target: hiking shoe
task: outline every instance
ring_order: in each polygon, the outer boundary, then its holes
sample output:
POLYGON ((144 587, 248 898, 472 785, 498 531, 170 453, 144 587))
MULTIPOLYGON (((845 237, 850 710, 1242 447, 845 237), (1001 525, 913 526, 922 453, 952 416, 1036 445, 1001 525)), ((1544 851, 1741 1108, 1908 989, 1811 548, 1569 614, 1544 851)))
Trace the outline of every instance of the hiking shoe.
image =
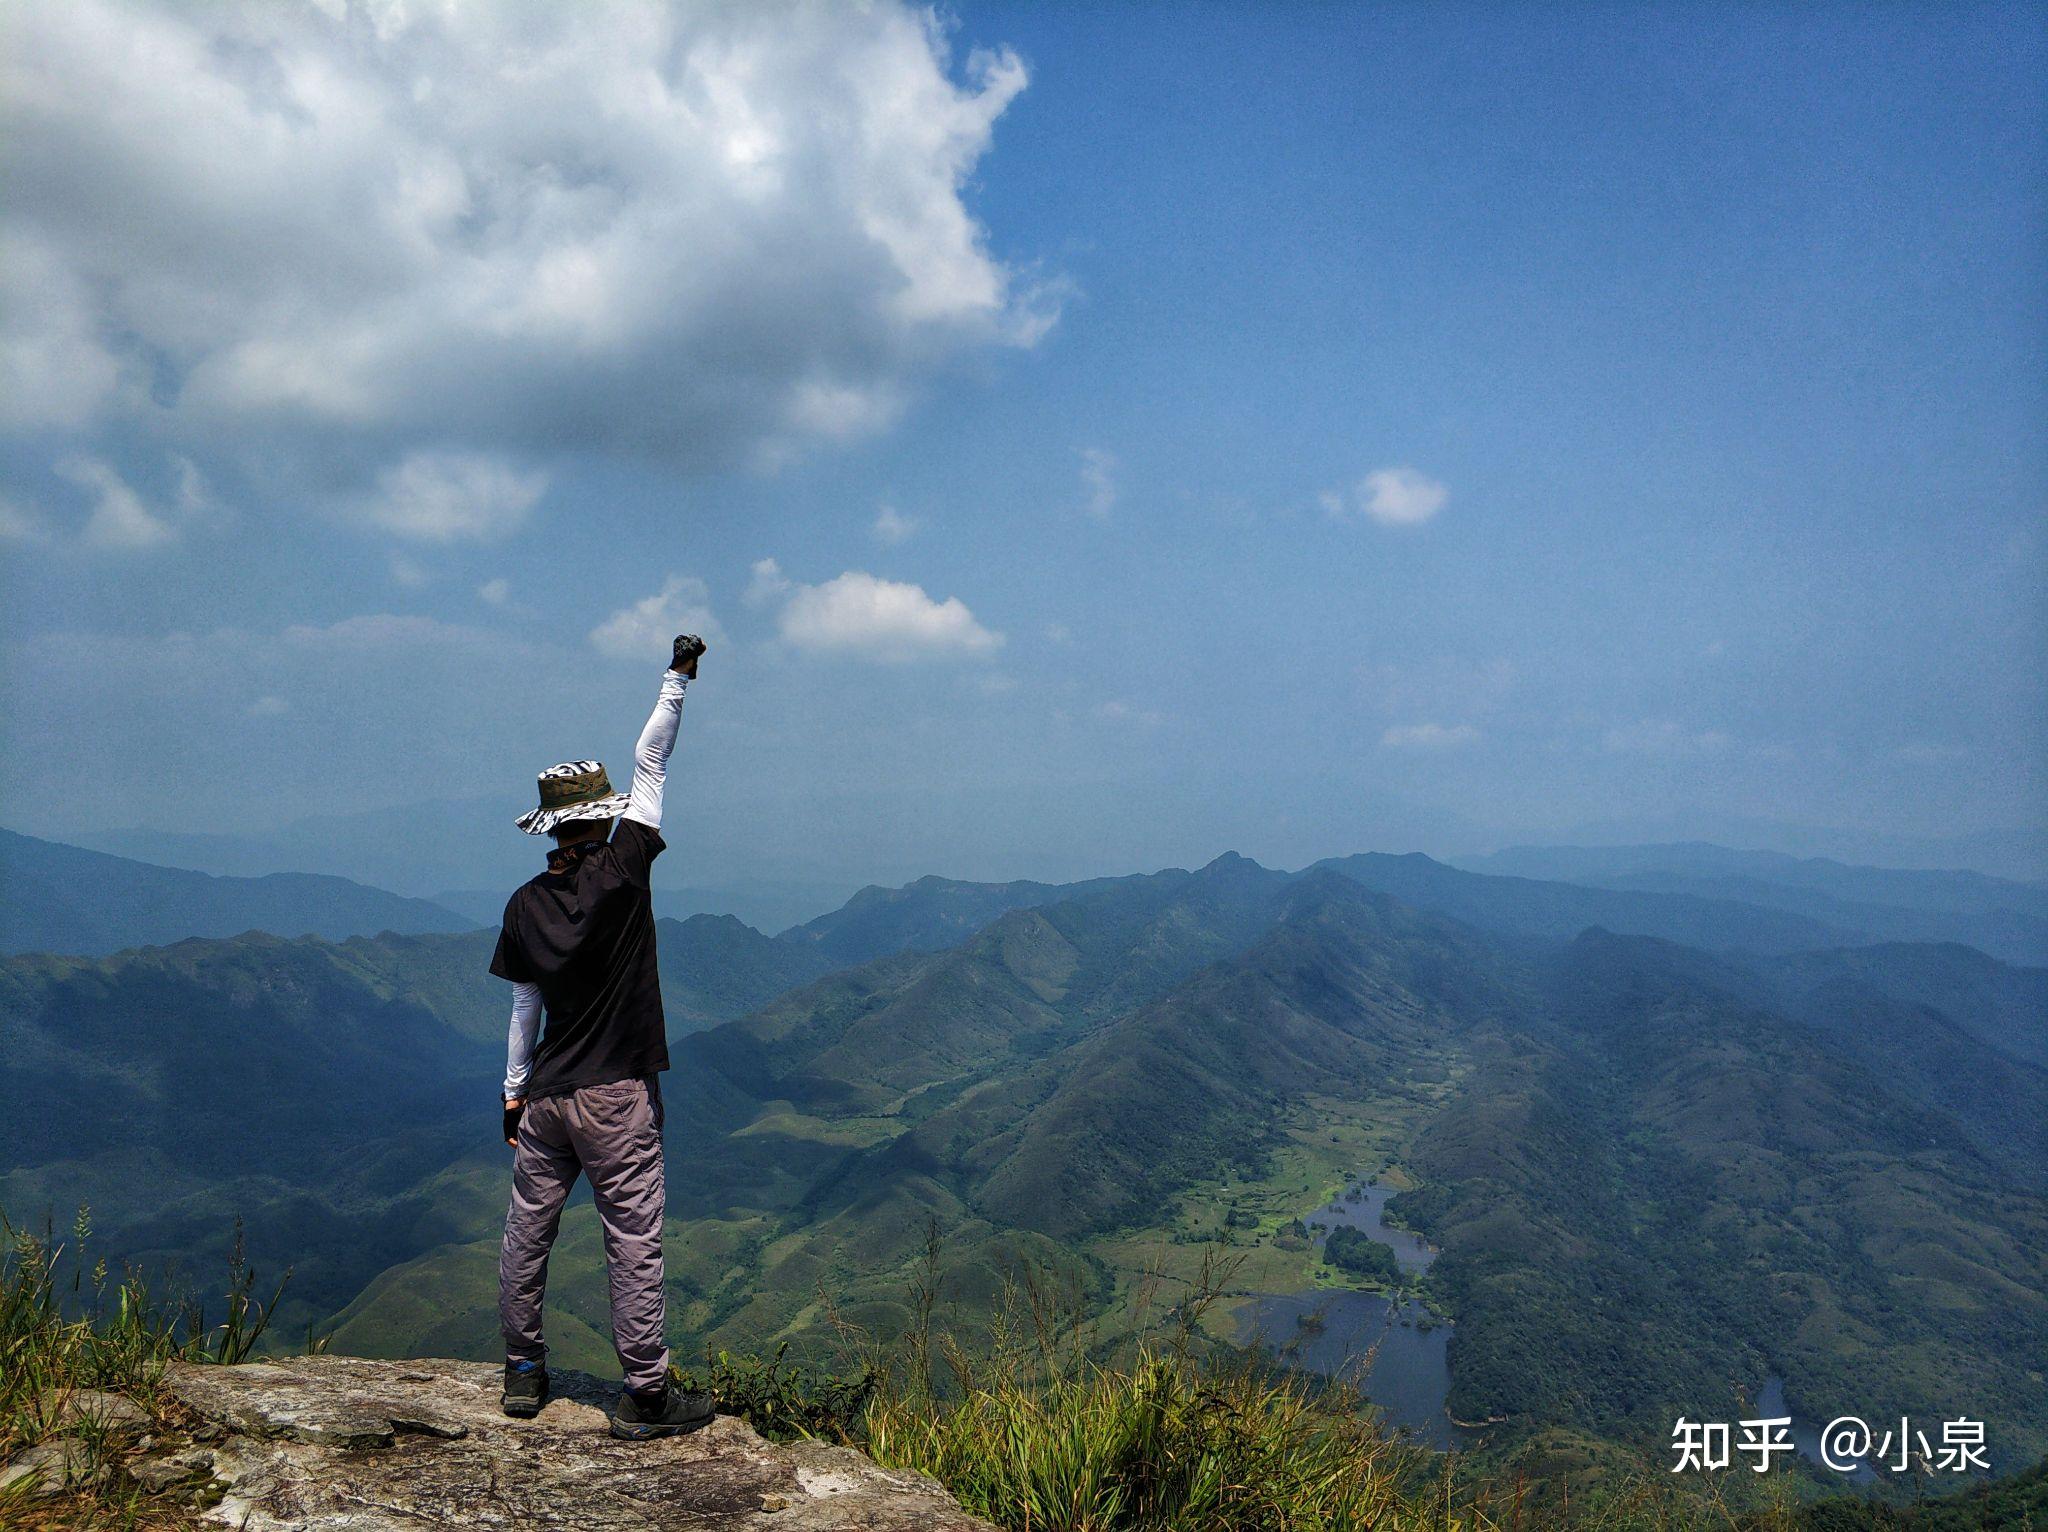
POLYGON ((615 1438, 638 1441, 687 1434, 710 1424, 715 1415, 715 1401, 709 1393, 681 1390, 669 1384, 657 1399, 647 1400, 629 1390, 622 1393, 610 1427, 610 1434, 615 1438))
POLYGON ((671 669, 691 678, 695 677, 699 658, 703 655, 707 647, 703 639, 695 635, 685 634, 674 638, 671 669))
POLYGON ((546 1402, 549 1391, 549 1378, 544 1364, 533 1361, 517 1362, 508 1360, 505 1367, 505 1380, 500 1404, 505 1415, 520 1419, 531 1419, 538 1415, 546 1402))

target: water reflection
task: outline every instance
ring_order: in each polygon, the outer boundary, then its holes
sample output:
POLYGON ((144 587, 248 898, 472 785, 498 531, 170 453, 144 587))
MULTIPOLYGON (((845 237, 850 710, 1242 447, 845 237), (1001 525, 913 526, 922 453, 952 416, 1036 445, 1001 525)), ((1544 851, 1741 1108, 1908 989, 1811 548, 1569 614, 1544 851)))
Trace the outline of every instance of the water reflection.
POLYGON ((1452 1326, 1429 1316, 1419 1303, 1360 1292, 1334 1289, 1258 1298, 1241 1311, 1238 1343, 1259 1346, 1289 1366, 1356 1384, 1389 1420, 1431 1447, 1445 1450, 1456 1444, 1456 1431, 1446 1411, 1449 1377, 1446 1349, 1452 1326))

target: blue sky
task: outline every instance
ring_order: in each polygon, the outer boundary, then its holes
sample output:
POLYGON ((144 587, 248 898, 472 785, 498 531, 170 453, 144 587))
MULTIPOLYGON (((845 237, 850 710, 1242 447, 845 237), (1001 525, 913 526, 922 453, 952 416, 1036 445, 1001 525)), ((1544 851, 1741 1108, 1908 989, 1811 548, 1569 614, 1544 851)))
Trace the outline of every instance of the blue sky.
MULTIPOLYGON (((715 643, 686 720, 677 880, 1066 876, 1205 860, 1228 847, 1283 865, 1362 848, 1466 852, 1529 839, 1697 837, 1861 857, 2043 869, 2044 447, 2044 20, 2026 9, 961 6, 937 31, 914 10, 709 13, 620 5, 599 37, 538 9, 428 16, 91 4, 21 16, 0 87, 6 418, 0 436, 6 823, 53 836, 129 827, 240 833, 426 799, 509 821, 549 760, 592 753, 623 762, 674 624, 707 625, 715 643)), ((533 849, 508 837, 393 877, 425 888, 504 874, 533 849)))

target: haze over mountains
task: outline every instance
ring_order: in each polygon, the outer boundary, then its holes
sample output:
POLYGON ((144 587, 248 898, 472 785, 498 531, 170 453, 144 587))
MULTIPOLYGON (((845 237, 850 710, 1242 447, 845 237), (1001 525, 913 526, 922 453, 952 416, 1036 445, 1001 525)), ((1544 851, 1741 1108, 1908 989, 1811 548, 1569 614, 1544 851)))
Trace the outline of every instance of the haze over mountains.
POLYGON ((0 903, 0 953, 42 951, 101 956, 127 947, 173 942, 194 936, 225 936, 251 930, 336 937, 385 930, 407 933, 465 930, 478 922, 429 901, 404 897, 338 877, 299 873, 274 873, 253 877, 229 877, 149 864, 0 830, 0 873, 7 891, 0 903))
MULTIPOLYGON (((224 875, 255 876, 282 870, 313 870, 439 902, 488 923, 498 920, 506 892, 538 870, 542 852, 535 842, 513 830, 504 798, 424 799, 407 806, 403 833, 395 833, 388 809, 316 816, 270 830, 236 827, 205 833, 168 832, 143 828, 90 832, 64 838, 106 853, 224 875)), ((694 826, 687 872, 677 857, 658 874, 660 914, 733 913, 764 930, 778 930, 841 903, 861 882, 856 876, 833 876, 804 865, 778 866, 730 854, 706 856, 702 840, 715 825, 694 826)))
MULTIPOLYGON (((1228 854, 1202 867, 1060 885, 917 879, 771 936, 724 915, 658 925, 674 1067, 668 1078, 671 1322, 680 1348, 832 1347, 824 1294, 842 1317, 883 1330, 901 1325, 928 1221, 945 1236, 945 1316, 968 1327, 1021 1264, 1071 1285, 1114 1339, 1144 1328, 1148 1290, 1173 1297, 1213 1241, 1242 1257, 1235 1293, 1310 1291, 1331 1277, 1287 1226, 1362 1174, 1405 1188, 1389 1207, 1441 1251, 1422 1289, 1451 1321, 1449 1409, 1486 1449, 1550 1463, 1590 1452, 1656 1457, 1677 1414, 1729 1419, 1773 1376, 1803 1419, 1841 1413, 1983 1416, 2001 1472, 2048 1451, 2048 970, 2003 961, 1947 935, 1991 911, 2031 916, 2024 886, 1847 869, 1859 906, 1927 916, 1944 939, 1890 942, 1791 904, 1815 873, 1743 867, 1770 899, 1576 881, 1640 875, 1644 863, 1563 865, 1572 881, 1487 875, 1418 857, 1360 854, 1288 873, 1228 854)), ((0 1205, 16 1218, 92 1202, 105 1248, 207 1279, 242 1218, 264 1269, 296 1268, 282 1324, 369 1353, 495 1355, 494 1271, 507 1163, 494 1131, 507 995, 485 972, 492 930, 318 937, 243 934, 96 956, 17 955, 0 966, 0 1205)), ((584 1205, 569 1212, 551 1300, 551 1338, 565 1362, 610 1369, 596 1222, 584 1205)))
MULTIPOLYGON (((65 833, 54 826, 37 830, 47 838, 167 866, 242 877, 285 871, 328 874, 438 902, 481 920, 495 920, 505 890, 532 874, 538 860, 534 847, 510 829, 506 797, 427 798, 408 805, 404 834, 394 834, 387 809, 320 814, 276 827, 227 825, 205 832, 172 832, 140 827, 65 833)), ((1635 845, 1568 847, 1596 860, 1620 851, 1671 854, 1586 864, 1608 872, 1671 866, 1702 870, 1679 854, 1698 850, 1770 865, 1741 869, 1765 884, 1796 889, 1802 880, 1788 869, 1833 866, 1895 879, 1902 869, 1979 866, 1984 873, 1934 874, 2036 892, 2048 866, 2048 846, 2039 832, 1986 833, 1953 842, 1894 841, 1869 832, 1829 832, 1761 822, 1730 822, 1724 837, 1732 844, 1804 846, 1819 854, 1797 857, 1700 845, 1612 827, 1574 839, 1586 842, 1634 841, 1635 845)), ((667 914, 734 913, 763 931, 776 931, 836 907, 897 854, 879 847, 881 860, 826 858, 802 840, 769 848, 713 819, 690 825, 688 858, 676 857, 657 877, 667 914)), ((1505 843, 1474 826, 1412 813, 1372 843, 1408 847, 1442 844, 1465 846, 1505 843)), ((1488 856, 1438 856, 1474 871, 1574 882, 1596 881, 1572 862, 1517 861, 1533 848, 1518 847, 1488 856)), ((1883 906, 1898 902, 1891 893, 1835 887, 1836 897, 1883 906)), ((893 875, 907 879, 930 870, 932 860, 897 861, 893 875)), ((1300 860, 1328 849, 1310 841, 1300 860)))
POLYGON ((2015 962, 2048 963, 2048 887, 1970 872, 1861 867, 1823 858, 1796 858, 1773 852, 1734 850, 1701 842, 1666 845, 1599 847, 1514 847, 1483 858, 1460 859, 1459 865, 1478 872, 1571 882, 1614 890, 1674 894, 1748 903, 1804 915, 1865 940, 1958 941, 2015 962))

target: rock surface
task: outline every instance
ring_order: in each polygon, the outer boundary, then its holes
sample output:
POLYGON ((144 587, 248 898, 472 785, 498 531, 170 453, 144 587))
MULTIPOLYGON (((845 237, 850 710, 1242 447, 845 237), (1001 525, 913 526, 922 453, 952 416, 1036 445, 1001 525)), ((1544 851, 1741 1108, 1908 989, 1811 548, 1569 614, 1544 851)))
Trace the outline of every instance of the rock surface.
POLYGON ((164 1469, 169 1474, 207 1473, 220 1500, 207 1513, 214 1520, 260 1532, 330 1529, 358 1532, 441 1525, 536 1528, 757 1529, 770 1532, 994 1532, 923 1475, 884 1469, 851 1449, 815 1443, 769 1444, 738 1418, 722 1417, 693 1435, 642 1444, 611 1439, 605 1410, 617 1388, 578 1373, 556 1373, 551 1401, 535 1421, 513 1421, 499 1412, 500 1367, 456 1361, 386 1361, 324 1356, 233 1367, 173 1366, 168 1391, 222 1434, 164 1469))
POLYGON ((48 1496, 59 1494, 88 1471, 89 1457, 81 1443, 58 1438, 24 1450, 0 1467, 0 1490, 12 1489, 18 1484, 23 1485, 27 1493, 48 1496))
POLYGON ((67 1397, 59 1414, 59 1423, 61 1428, 92 1427, 112 1434, 133 1436, 147 1432, 152 1424, 150 1415, 133 1401, 119 1394, 94 1390, 78 1390, 67 1397))

